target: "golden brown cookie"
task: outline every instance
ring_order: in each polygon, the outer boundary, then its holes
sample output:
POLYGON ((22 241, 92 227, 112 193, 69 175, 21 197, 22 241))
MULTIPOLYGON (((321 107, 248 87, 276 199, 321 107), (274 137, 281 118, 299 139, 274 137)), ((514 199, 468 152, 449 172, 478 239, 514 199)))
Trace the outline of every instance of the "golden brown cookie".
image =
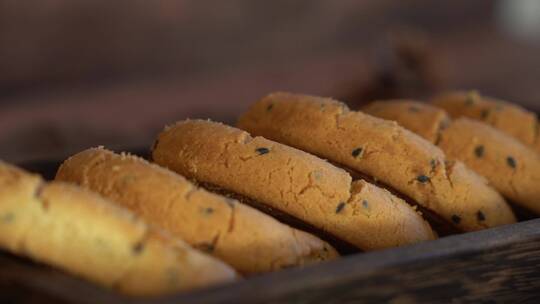
POLYGON ((375 250, 433 239, 434 235, 429 226, 415 210, 400 199, 385 191, 363 181, 351 183, 352 179, 348 173, 308 153, 259 137, 254 138, 244 131, 218 123, 200 120, 186 120, 167 128, 160 134, 152 154, 155 162, 198 181, 209 183, 250 198, 291 215, 356 246, 364 250, 375 250))
POLYGON ((236 276, 234 270, 216 259, 195 250, 179 240, 173 239, 148 226, 129 212, 114 205, 95 194, 73 185, 60 182, 44 183, 39 176, 29 174, 12 166, 0 162, 0 246, 10 251, 60 268, 96 283, 130 295, 144 296, 166 294, 234 280, 236 276))
POLYGON ((540 214, 540 158, 537 153, 514 138, 482 122, 464 118, 445 123, 443 127, 437 118, 447 116, 445 111, 429 104, 410 101, 379 101, 364 109, 367 113, 372 114, 381 118, 395 120, 404 127, 411 130, 420 130, 416 133, 426 137, 427 132, 423 132, 419 122, 425 122, 425 130, 437 130, 438 135, 430 140, 438 145, 445 152, 448 157, 462 161, 469 167, 486 178, 502 195, 525 208, 540 214), (415 107, 417 112, 400 111, 410 107, 415 107), (424 114, 419 116, 419 112, 424 114))
POLYGON ((471 231, 515 222, 515 218, 510 208, 499 194, 487 185, 485 179, 468 169, 460 162, 447 160, 443 152, 438 148, 419 136, 401 127, 397 123, 381 119, 359 112, 349 110, 346 105, 332 99, 286 93, 273 93, 253 105, 249 111, 241 117, 238 126, 256 135, 263 136, 310 152, 362 173, 373 177, 416 201, 420 205, 438 214, 463 231, 471 231), (481 220, 478 216, 479 211, 484 215, 481 220))
POLYGON ((245 196, 289 214, 364 250, 373 250, 391 247, 433 239, 434 235, 430 227, 414 209, 390 193, 364 181, 353 182, 349 174, 323 160, 302 151, 259 137, 253 138, 246 132, 222 124, 200 120, 186 120, 167 128, 160 134, 152 154, 154 161, 173 170, 202 182, 213 184, 245 196))
POLYGON ((58 170, 56 179, 75 183, 99 193, 105 197, 126 207, 142 217, 146 221, 169 231, 189 244, 223 260, 241 272, 247 274, 271 271, 287 267, 309 264, 337 257, 337 252, 328 244, 314 236, 281 223, 259 211, 231 199, 211 193, 194 185, 181 176, 157 165, 151 164, 140 158, 124 154, 120 155, 101 148, 87 149, 67 159, 58 170))
POLYGON ((452 122, 441 134, 439 145, 446 153, 450 157, 462 160, 472 169, 486 177, 496 189, 513 202, 540 215, 540 155, 514 138, 499 131, 481 122, 465 118, 461 118, 452 122))
POLYGON ((398 99, 394 100, 375 101, 362 108, 361 111, 368 114, 388 120, 396 121, 400 125, 433 143, 436 142, 441 129, 445 127, 450 121, 449 116, 443 111, 435 107, 427 107, 422 104, 412 100, 401 100, 398 99))
POLYGON ((488 97, 482 96, 477 91, 462 92, 464 91, 456 91, 442 94, 431 99, 433 104, 446 110, 452 118, 465 117, 480 120, 516 138, 526 145, 532 147, 535 151, 540 152, 540 142, 537 115, 526 110, 518 105, 488 97))

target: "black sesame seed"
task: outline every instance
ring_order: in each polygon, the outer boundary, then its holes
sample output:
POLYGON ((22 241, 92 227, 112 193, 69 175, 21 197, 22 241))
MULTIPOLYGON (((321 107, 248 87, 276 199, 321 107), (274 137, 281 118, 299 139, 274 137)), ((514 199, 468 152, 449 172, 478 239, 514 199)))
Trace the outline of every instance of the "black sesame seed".
POLYGON ((214 209, 210 207, 206 208, 205 207, 204 213, 207 214, 212 214, 214 211, 214 209))
POLYGON ((132 247, 132 251, 134 255, 138 255, 138 254, 142 253, 143 249, 144 251, 144 246, 143 242, 139 242, 137 243, 132 247))
POLYGON ((428 176, 424 175, 420 175, 417 177, 417 181, 419 181, 421 183, 425 183, 430 181, 430 178, 428 176))
POLYGON ((436 167, 438 162, 437 161, 436 159, 432 159, 430 162, 430 163, 432 170, 435 170, 436 167))
POLYGON ((369 204, 367 200, 363 200, 362 203, 362 204, 364 208, 368 208, 369 206, 369 204))
POLYGON ((516 168, 516 162, 514 158, 512 156, 508 156, 507 159, 507 164, 512 168, 516 168))
POLYGON ((352 154, 352 156, 356 158, 357 157, 361 155, 362 154, 363 148, 361 147, 354 149, 351 154, 352 154))
POLYGON ((270 151, 269 149, 264 147, 259 147, 261 148, 257 148, 256 151, 259 155, 263 155, 269 153, 270 151))
POLYGON ((274 105, 273 104, 269 104, 266 109, 267 111, 271 111, 274 105))
POLYGON ((457 215, 452 215, 451 219, 455 224, 459 224, 461 221, 461 217, 457 215))
POLYGON ((215 249, 215 248, 214 244, 207 243, 203 243, 195 246, 196 248, 200 250, 208 253, 212 253, 215 249))
POLYGON ((484 153, 484 146, 480 145, 476 147, 474 151, 475 155, 479 158, 483 157, 484 153))
POLYGON ((483 221, 485 220, 485 216, 483 212, 482 211, 478 211, 476 215, 477 215, 478 222, 479 221, 483 221))
POLYGON ((345 207, 346 203, 345 205, 345 202, 341 202, 337 205, 335 213, 337 214, 341 212, 345 207))

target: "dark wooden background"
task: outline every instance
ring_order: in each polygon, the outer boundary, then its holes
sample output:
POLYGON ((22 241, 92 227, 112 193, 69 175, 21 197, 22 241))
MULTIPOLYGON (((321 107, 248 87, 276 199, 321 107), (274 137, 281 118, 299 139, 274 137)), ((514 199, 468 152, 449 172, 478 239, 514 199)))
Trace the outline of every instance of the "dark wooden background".
POLYGON ((210 118, 230 122, 253 101, 270 91, 285 90, 338 97, 354 105, 373 98, 392 97, 423 97, 445 88, 478 89, 485 93, 518 102, 536 111, 540 111, 540 37, 521 38, 502 29, 499 14, 504 1, 436 1, 420 0, 400 1, 378 0, 303 1, 299 0, 254 1, 250 0, 212 1, 183 0, 173 1, 117 0, 72 1, 66 0, 30 1, 0 0, 0 158, 11 161, 65 156, 83 148, 101 144, 114 148, 149 146, 152 139, 164 124, 188 117, 210 118))

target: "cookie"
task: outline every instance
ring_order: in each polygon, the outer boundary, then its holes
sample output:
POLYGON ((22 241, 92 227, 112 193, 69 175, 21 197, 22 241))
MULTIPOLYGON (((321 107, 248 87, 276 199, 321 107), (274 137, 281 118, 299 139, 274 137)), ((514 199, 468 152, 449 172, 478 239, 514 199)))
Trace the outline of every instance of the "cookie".
POLYGON ((447 160, 444 153, 437 147, 419 136, 401 127, 395 122, 384 120, 359 112, 349 110, 345 104, 331 99, 286 93, 273 93, 256 102, 239 120, 239 127, 249 132, 299 148, 374 178, 415 200, 418 204, 434 212, 462 231, 472 231, 515 222, 515 218, 510 208, 500 194, 487 185, 487 181, 458 161, 447 160), (477 215, 481 211, 484 217, 481 221, 477 215))
POLYGON ((210 193, 194 185, 181 176, 137 157, 124 154, 119 155, 100 147, 83 151, 67 159, 58 170, 56 179, 75 183, 92 190, 140 215, 143 219, 170 232, 191 245, 223 260, 244 274, 253 274, 319 262, 337 257, 337 253, 330 245, 310 234, 290 227, 255 209, 228 198, 210 193))
POLYGON ((431 102, 435 105, 446 110, 451 117, 457 118, 462 116, 479 120, 492 126, 516 138, 526 145, 531 147, 538 152, 540 151, 540 141, 538 129, 538 122, 536 114, 528 111, 518 105, 488 97, 482 96, 476 91, 465 92, 459 91, 442 94, 433 98, 431 102))
POLYGON ((121 209, 97 195, 76 186, 60 182, 45 183, 39 176, 29 174, 12 166, 0 162, 0 246, 16 254, 27 256, 37 261, 52 265, 71 273, 106 287, 112 288, 129 295, 138 296, 160 295, 207 286, 212 284, 234 280, 236 276, 234 270, 220 261, 195 250, 179 240, 173 239, 150 227, 125 209, 121 209))
MULTIPOLYGON (((457 159, 464 162, 467 166, 486 178, 501 194, 515 203, 536 213, 540 213, 540 163, 540 159, 537 153, 514 138, 482 122, 465 118, 461 118, 451 122, 445 122, 443 127, 437 118, 448 116, 444 110, 428 104, 410 101, 380 101, 362 109, 368 113, 386 119, 396 120, 399 124, 411 130, 421 129, 419 122, 426 122, 425 130, 438 130, 438 135, 430 140, 435 143, 445 152, 448 157, 457 159), (402 110, 412 106, 419 110, 415 112, 399 112, 402 110), (420 117, 418 113, 423 113, 420 117)), ((418 131, 417 133, 425 137, 426 132, 418 131)))
POLYGON ((353 182, 349 174, 323 160, 304 152, 260 137, 251 137, 247 132, 218 123, 200 120, 186 120, 166 128, 158 137, 152 153, 155 162, 188 177, 229 190, 286 213, 359 248, 365 250, 381 249, 433 239, 435 237, 430 227, 412 207, 390 193, 364 181, 353 182))
POLYGON ((540 155, 514 138, 505 134, 494 128, 481 122, 465 118, 461 118, 454 121, 442 132, 439 146, 446 152, 449 157, 459 158, 474 170, 487 178, 493 186, 514 203, 540 215, 540 155))
POLYGON ((427 107, 422 104, 412 100, 401 100, 397 99, 393 100, 375 101, 362 108, 361 111, 368 114, 388 120, 396 121, 400 125, 433 143, 436 142, 441 129, 445 127, 450 121, 449 116, 443 111, 435 107, 427 107))

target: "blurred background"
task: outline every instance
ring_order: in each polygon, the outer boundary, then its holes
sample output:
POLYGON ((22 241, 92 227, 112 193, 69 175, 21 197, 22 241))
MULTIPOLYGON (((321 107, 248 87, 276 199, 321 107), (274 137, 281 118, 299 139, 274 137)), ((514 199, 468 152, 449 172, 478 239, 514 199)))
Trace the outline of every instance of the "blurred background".
POLYGON ((90 146, 103 145, 115 149, 147 148, 163 125, 185 118, 209 118, 230 123, 253 102, 267 93, 278 90, 335 97, 346 102, 353 108, 372 99, 403 97, 424 99, 437 92, 448 89, 477 89, 482 93, 516 102, 534 111, 540 111, 540 0, 469 1, 465 0, 443 1, 413 0, 406 1, 366 0, 315 1, 287 0, 262 1, 248 0, 211 1, 189 0, 166 1, 118 0, 71 1, 67 0, 0 0, 0 159, 19 162, 48 158, 61 158, 90 146))

